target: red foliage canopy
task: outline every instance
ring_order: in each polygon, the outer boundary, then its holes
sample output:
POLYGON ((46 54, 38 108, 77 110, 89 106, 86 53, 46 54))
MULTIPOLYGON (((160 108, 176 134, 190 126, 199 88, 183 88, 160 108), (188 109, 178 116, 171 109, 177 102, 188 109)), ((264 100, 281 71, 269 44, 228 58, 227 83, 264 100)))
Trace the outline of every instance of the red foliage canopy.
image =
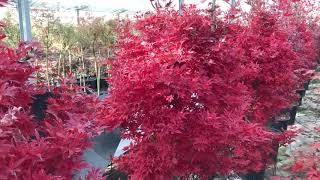
POLYGON ((244 120, 251 101, 249 94, 250 89, 242 82, 246 75, 252 73, 251 67, 244 66, 242 61, 235 58, 240 50, 235 50, 230 46, 232 33, 240 33, 239 26, 218 22, 218 28, 213 32, 210 18, 194 8, 186 9, 183 16, 179 16, 178 12, 171 10, 160 11, 156 14, 152 14, 125 25, 120 35, 118 57, 116 61, 111 62, 111 96, 105 102, 107 110, 103 121, 108 124, 110 129, 120 127, 124 129, 123 137, 134 140, 133 144, 129 148, 129 153, 116 161, 119 167, 130 174, 131 179, 169 179, 174 176, 187 177, 192 173, 197 174, 205 178, 211 175, 227 174, 233 171, 244 173, 250 171, 260 171, 270 160, 270 153, 274 152, 273 145, 276 141, 276 136, 261 126, 244 120))

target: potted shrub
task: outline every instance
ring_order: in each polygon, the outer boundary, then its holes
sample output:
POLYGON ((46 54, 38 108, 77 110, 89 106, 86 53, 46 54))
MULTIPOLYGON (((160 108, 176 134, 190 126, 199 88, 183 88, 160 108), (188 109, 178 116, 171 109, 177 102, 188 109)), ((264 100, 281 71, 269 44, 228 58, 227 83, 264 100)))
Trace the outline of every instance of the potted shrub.
POLYGON ((232 171, 239 172, 243 174, 250 171, 259 171, 264 168, 266 163, 271 163, 270 151, 275 151, 271 148, 275 142, 275 135, 260 124, 246 121, 245 118, 249 104, 249 98, 247 88, 242 82, 245 72, 252 71, 251 67, 243 66, 237 55, 243 50, 233 45, 235 35, 244 29, 240 26, 230 24, 220 21, 216 30, 212 29, 210 17, 192 7, 184 10, 183 16, 173 9, 160 10, 155 13, 143 16, 136 21, 125 24, 119 36, 119 47, 116 60, 110 61, 111 67, 108 81, 111 85, 110 96, 104 101, 106 109, 100 120, 111 129, 116 128, 123 128, 122 137, 136 141, 126 148, 129 153, 113 160, 119 170, 129 174, 132 179, 170 179, 174 177, 188 177, 191 173, 205 179, 213 174, 228 175, 232 171))

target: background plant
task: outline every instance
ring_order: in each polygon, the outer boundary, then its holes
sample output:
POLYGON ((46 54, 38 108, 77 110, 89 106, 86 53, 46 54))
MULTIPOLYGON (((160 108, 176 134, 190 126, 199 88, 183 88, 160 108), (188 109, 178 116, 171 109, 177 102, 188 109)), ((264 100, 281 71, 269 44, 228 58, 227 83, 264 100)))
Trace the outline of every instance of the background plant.
MULTIPOLYGON (((52 95, 49 99, 49 103, 45 118, 42 120, 36 119, 32 115, 31 106, 35 94, 43 94, 46 88, 32 84, 29 81, 33 73, 38 69, 25 61, 21 61, 32 49, 31 45, 25 46, 22 44, 16 49, 12 49, 2 44, 0 45, 0 70, 1 74, 0 87, 1 94, 0 103, 0 155, 0 179, 71 179, 74 175, 75 171, 79 171, 83 168, 88 167, 82 160, 82 155, 84 150, 90 147, 90 138, 94 135, 100 134, 100 131, 94 123, 97 101, 95 97, 86 95, 74 86, 71 89, 69 85, 61 82, 59 87, 53 88, 49 88, 52 95)), ((88 178, 95 177, 97 171, 89 173, 88 178)))

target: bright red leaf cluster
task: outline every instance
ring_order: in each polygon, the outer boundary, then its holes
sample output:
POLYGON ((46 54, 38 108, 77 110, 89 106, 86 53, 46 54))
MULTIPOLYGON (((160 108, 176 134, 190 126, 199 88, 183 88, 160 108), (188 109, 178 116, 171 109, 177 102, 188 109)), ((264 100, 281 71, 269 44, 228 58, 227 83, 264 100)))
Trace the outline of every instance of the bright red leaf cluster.
POLYGON ((289 17, 275 12, 260 2, 254 4, 250 14, 241 20, 213 20, 205 12, 197 10, 195 7, 185 8, 182 17, 177 11, 169 9, 159 10, 154 14, 147 14, 122 26, 120 33, 117 60, 110 62, 111 86, 110 97, 104 102, 107 109, 102 120, 110 129, 123 127, 123 137, 134 141, 127 149, 128 153, 115 160, 120 170, 128 173, 131 179, 169 179, 175 176, 186 177, 192 174, 200 175, 204 179, 210 176, 224 175, 234 172, 241 174, 264 169, 266 165, 272 161, 272 155, 280 142, 282 135, 268 130, 267 125, 285 108, 290 108, 297 100, 296 90, 302 86, 303 81, 307 79, 303 73, 313 68, 316 60, 316 52, 312 34, 304 20, 284 28, 284 17, 289 17), (297 34, 292 34, 294 28, 297 34))
MULTIPOLYGON (((247 116, 248 111, 253 105, 254 97, 262 102, 267 100, 262 91, 259 98, 251 96, 253 90, 259 92, 264 90, 249 87, 245 82, 255 83, 258 79, 258 86, 262 87, 269 82, 267 75, 276 63, 272 63, 264 70, 263 62, 266 66, 268 61, 281 57, 279 70, 288 63, 284 56, 294 54, 290 49, 290 45, 284 43, 286 36, 280 33, 273 35, 272 29, 268 31, 261 31, 261 35, 256 38, 250 28, 260 28, 257 24, 261 17, 253 18, 251 27, 244 27, 218 22, 218 28, 212 32, 211 19, 196 9, 185 9, 183 17, 173 10, 160 11, 156 14, 144 17, 131 24, 127 24, 120 37, 119 44, 118 59, 112 63, 111 78, 111 97, 106 100, 105 105, 108 109, 104 118, 111 129, 119 127, 124 128, 123 137, 135 140, 129 148, 129 153, 116 161, 120 169, 129 173, 132 179, 169 179, 174 176, 187 177, 192 173, 197 174, 204 178, 213 175, 224 175, 234 171, 241 173, 262 170, 271 160, 271 155, 275 151, 274 147, 278 142, 277 134, 270 132, 263 126, 248 121, 247 116), (254 43, 247 53, 246 47, 234 46, 235 39, 238 35, 245 38, 240 41, 254 43), (264 47, 272 44, 272 42, 279 43, 265 52, 261 52, 264 47), (275 54, 280 47, 284 50, 283 54, 275 54), (256 42, 259 38, 266 38, 261 41, 256 42), (263 58, 267 52, 269 57, 263 58)), ((289 83, 293 81, 289 75, 274 83, 279 84, 283 81, 288 81, 289 88, 294 88, 289 83)), ((273 112, 271 105, 262 110, 273 112)), ((279 95, 284 92, 280 88, 274 92, 279 91, 279 95)), ((257 121, 266 121, 260 117, 257 117, 257 121)), ((289 104, 280 101, 282 106, 289 104)))

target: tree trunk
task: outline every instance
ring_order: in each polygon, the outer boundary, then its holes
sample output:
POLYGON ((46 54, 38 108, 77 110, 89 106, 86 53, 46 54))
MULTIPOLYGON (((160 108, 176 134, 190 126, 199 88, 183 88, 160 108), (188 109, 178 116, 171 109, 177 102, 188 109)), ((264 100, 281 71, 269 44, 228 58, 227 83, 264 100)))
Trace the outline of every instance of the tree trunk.
MULTIPOLYGON (((39 73, 40 72, 36 71, 36 84, 40 83, 39 82, 39 73)), ((38 65, 38 59, 36 57, 35 64, 37 67, 38 65)))
POLYGON ((59 53, 58 65, 57 70, 58 76, 62 75, 61 74, 61 62, 62 56, 62 52, 59 53))
POLYGON ((98 69, 97 76, 97 94, 99 97, 100 93, 100 86, 101 72, 101 67, 99 64, 97 68, 98 69))
POLYGON ((62 64, 62 73, 63 77, 66 77, 65 64, 65 55, 63 55, 63 57, 62 61, 63 59, 62 64))
POLYGON ((72 55, 70 50, 68 50, 68 54, 69 66, 69 70, 71 74, 72 72, 72 55))
POLYGON ((50 86, 49 71, 49 58, 48 60, 49 47, 46 47, 46 58, 45 56, 46 60, 46 75, 47 85, 50 86))
POLYGON ((80 71, 79 80, 79 86, 82 87, 82 76, 80 71))
POLYGON ((95 40, 94 42, 93 40, 92 51, 94 57, 95 71, 97 86, 97 94, 99 97, 100 93, 100 80, 98 80, 99 72, 98 73, 99 69, 96 54, 95 44, 95 40))
MULTIPOLYGON (((68 54, 69 68, 69 72, 71 76, 72 74, 72 55, 70 50, 68 50, 68 54)), ((70 88, 74 87, 73 86, 71 82, 70 84, 70 88)))
POLYGON ((83 82, 84 92, 86 91, 86 75, 85 66, 84 57, 83 50, 81 47, 81 55, 82 69, 83 82))
POLYGON ((98 83, 99 85, 98 78, 98 63, 96 59, 96 57, 94 57, 95 72, 96 77, 97 89, 97 93, 99 97, 99 92, 98 83))

